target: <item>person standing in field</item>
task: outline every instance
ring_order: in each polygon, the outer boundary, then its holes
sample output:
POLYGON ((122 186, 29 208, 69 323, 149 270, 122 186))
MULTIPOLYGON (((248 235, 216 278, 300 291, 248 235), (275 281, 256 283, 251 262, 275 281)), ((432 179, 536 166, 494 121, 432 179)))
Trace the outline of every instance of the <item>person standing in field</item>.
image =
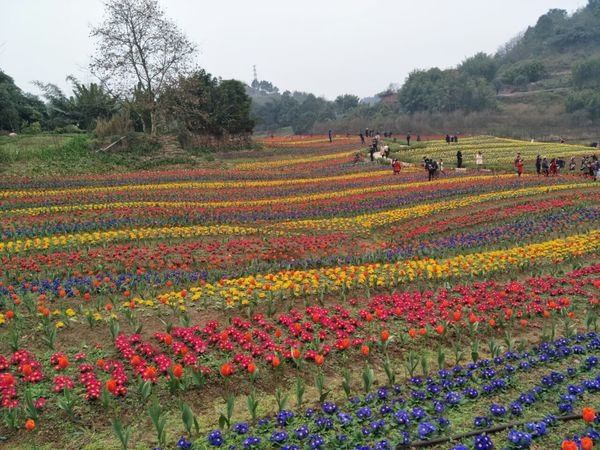
POLYGON ((386 143, 383 147, 383 155, 385 158, 389 158, 389 156, 390 150, 388 145, 386 143))
POLYGON ((407 145, 410 146, 411 135, 409 134, 408 133, 406 137, 407 145))
POLYGON ((543 157, 541 164, 542 173, 547 177, 549 173, 549 165, 548 161, 546 157, 543 157))
POLYGON ((550 163, 549 170, 549 174, 553 176, 558 174, 556 158, 552 158, 550 163))
POLYGON ((445 175, 443 159, 440 159, 438 163, 438 168, 439 172, 443 175, 445 175))
POLYGON ((333 138, 332 131, 333 130, 329 130, 328 133, 330 144, 332 141, 332 136, 333 138))
POLYGON ((359 136, 361 140, 361 144, 365 144, 365 140, 364 136, 362 132, 361 133, 360 131, 359 136))
POLYGON ((398 159, 394 159, 394 160, 392 163, 393 171, 394 175, 400 175, 401 165, 398 159))
POLYGON ((463 159, 462 154, 463 153, 459 150, 458 150, 456 155, 457 159, 457 168, 462 168, 463 159))
POLYGON ((436 166, 434 165, 435 161, 431 159, 427 158, 425 160, 425 167, 428 173, 428 181, 432 181, 433 180, 435 176, 436 166))
POLYGON ((523 160, 519 158, 520 159, 517 159, 516 163, 515 163, 518 176, 519 177, 521 177, 523 173, 523 160))
POLYGON ((450 136, 448 133, 445 138, 446 143, 449 145, 451 140, 450 141, 450 136))
POLYGON ((483 156, 481 152, 482 151, 478 151, 476 155, 475 160, 477 168, 477 170, 478 172, 483 165, 483 156))
POLYGON ((541 170, 542 160, 541 156, 538 154, 536 158, 535 164, 537 176, 541 174, 541 170))

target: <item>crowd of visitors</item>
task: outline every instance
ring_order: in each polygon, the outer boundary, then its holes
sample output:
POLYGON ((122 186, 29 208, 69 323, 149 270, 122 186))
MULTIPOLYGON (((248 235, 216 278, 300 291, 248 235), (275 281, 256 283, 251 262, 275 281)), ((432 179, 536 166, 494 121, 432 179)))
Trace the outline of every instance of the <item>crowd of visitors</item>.
MULTIPOLYGON (((366 137, 371 138, 371 143, 368 150, 370 161, 384 159, 390 164, 394 175, 400 174, 402 163, 396 158, 390 159, 390 146, 386 143, 381 144, 381 132, 366 128, 364 132, 358 133, 362 144, 366 144, 366 137)), ((563 157, 555 157, 549 158, 545 156, 537 155, 535 162, 535 171, 540 176, 557 176, 565 169, 572 173, 577 169, 576 156, 569 157, 568 166, 563 157)), ((596 154, 581 157, 580 166, 580 171, 586 176, 592 177, 596 181, 600 180, 600 162, 596 154)), ((422 160, 422 166, 427 171, 429 181, 433 180, 439 176, 445 174, 443 159, 436 160, 425 156, 422 160)), ((519 151, 514 160, 514 168, 518 177, 523 176, 526 162, 519 151)), ((475 167, 477 172, 486 169, 484 155, 480 150, 474 156, 475 167)), ((464 163, 462 151, 458 149, 456 155, 456 169, 464 169, 464 163)), ((447 134, 444 141, 449 145, 458 143, 458 134, 454 135, 447 134)), ((362 160, 362 155, 357 153, 353 161, 354 165, 362 160)), ((383 132, 383 137, 389 139, 394 135, 391 131, 383 132)), ((406 145, 410 146, 412 136, 409 132, 406 136, 406 145)), ((420 135, 416 135, 416 142, 422 141, 420 135)))

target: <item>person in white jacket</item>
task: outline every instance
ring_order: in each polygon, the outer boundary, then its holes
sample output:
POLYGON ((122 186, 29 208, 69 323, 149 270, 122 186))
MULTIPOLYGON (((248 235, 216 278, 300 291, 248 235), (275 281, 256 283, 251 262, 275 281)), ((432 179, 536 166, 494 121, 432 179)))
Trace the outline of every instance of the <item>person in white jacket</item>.
POLYGON ((477 167, 478 172, 483 165, 483 156, 481 152, 479 151, 478 151, 475 157, 476 167, 477 165, 477 167))

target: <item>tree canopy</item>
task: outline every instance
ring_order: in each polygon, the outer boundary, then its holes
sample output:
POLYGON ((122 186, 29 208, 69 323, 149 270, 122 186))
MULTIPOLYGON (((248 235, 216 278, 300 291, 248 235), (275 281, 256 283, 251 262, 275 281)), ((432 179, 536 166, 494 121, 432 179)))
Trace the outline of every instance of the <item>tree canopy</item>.
POLYGON ((97 41, 96 53, 90 66, 91 70, 105 83, 117 92, 127 95, 136 87, 144 92, 151 121, 151 134, 157 133, 158 105, 159 98, 167 85, 189 70, 191 65, 191 58, 196 52, 196 46, 168 19, 156 0, 109 0, 105 3, 106 17, 103 23, 92 29, 92 35, 97 41))
POLYGON ((398 97, 401 106, 404 111, 411 113, 424 111, 429 112, 452 112, 460 109, 467 112, 478 111, 495 106, 495 95, 492 85, 483 78, 468 76, 458 70, 441 70, 437 68, 426 70, 416 70, 411 73, 400 90, 398 97))
POLYGON ((20 131, 22 127, 35 122, 42 122, 45 117, 45 104, 34 95, 23 93, 20 88, 16 86, 12 78, 0 70, 0 130, 15 132, 20 131))
POLYGON ((244 134, 252 131, 254 123, 250 116, 251 98, 246 94, 244 84, 236 80, 220 80, 203 70, 198 70, 187 76, 182 76, 165 91, 164 100, 165 111, 170 121, 175 122, 175 126, 191 133, 204 134, 210 134, 216 136, 222 136, 226 134, 244 134))

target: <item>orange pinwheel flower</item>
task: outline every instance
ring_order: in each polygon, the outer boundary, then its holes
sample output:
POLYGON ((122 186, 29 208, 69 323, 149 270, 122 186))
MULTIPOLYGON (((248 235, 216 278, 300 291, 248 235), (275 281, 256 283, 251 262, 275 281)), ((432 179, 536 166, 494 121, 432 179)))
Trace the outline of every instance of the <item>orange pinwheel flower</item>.
POLYGON ((30 376, 33 372, 32 366, 29 364, 25 364, 22 366, 22 370, 21 370, 24 376, 30 376))
POLYGON ((28 419, 25 423, 25 428, 29 431, 31 431, 35 429, 36 425, 34 420, 32 419, 28 419))
POLYGON ((231 363, 226 363, 224 364, 223 364, 220 370, 220 372, 223 377, 227 377, 233 374, 233 367, 231 363))
POLYGON ((106 387, 109 392, 114 393, 117 387, 117 382, 113 379, 109 379, 106 383, 106 387))
POLYGON ((583 407, 582 414, 583 420, 589 423, 593 422, 596 416, 595 410, 593 408, 589 407, 585 407, 584 409, 583 407))
POLYGON ((175 377, 175 378, 179 379, 182 377, 183 373, 183 368, 181 364, 176 364, 173 369, 173 374, 175 377))
POLYGON ((382 342, 386 342, 389 338, 390 336, 390 332, 387 330, 383 330, 381 334, 381 338, 382 342))
POLYGON ((586 436, 581 439, 581 449, 584 450, 592 450, 594 445, 592 439, 586 436))

